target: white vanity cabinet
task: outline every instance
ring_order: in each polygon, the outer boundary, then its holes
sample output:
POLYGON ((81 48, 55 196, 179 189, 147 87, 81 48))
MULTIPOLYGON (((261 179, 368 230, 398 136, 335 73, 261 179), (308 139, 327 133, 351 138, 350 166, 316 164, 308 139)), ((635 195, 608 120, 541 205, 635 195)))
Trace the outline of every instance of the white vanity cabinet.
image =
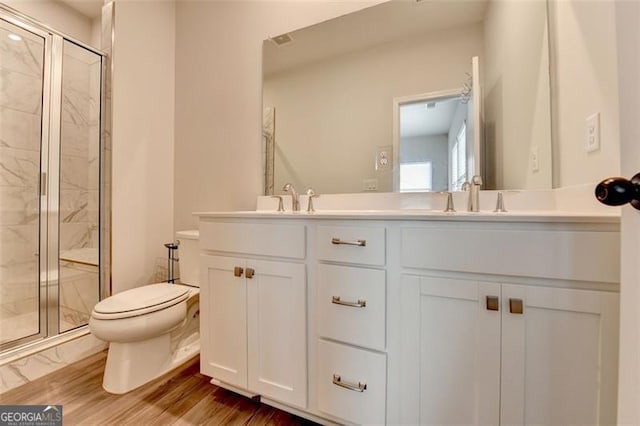
POLYGON ((615 424, 617 377, 618 316, 617 272, 613 255, 617 250, 617 230, 606 227, 547 227, 528 224, 505 226, 450 225, 443 224, 432 227, 408 227, 402 230, 403 273, 401 280, 402 328, 400 422, 419 424, 551 424, 615 424), (442 237, 457 234, 468 237, 452 241, 442 237), (451 259, 454 250, 461 254, 451 259), (581 252, 582 258, 571 258, 581 252), (446 255, 447 262, 438 261, 446 255), (544 268, 537 264, 542 259, 544 268))
POLYGON ((229 256, 232 250, 253 251, 257 249, 267 255, 274 253, 299 257, 304 257, 305 226, 279 226, 233 223, 205 223, 201 228, 201 245, 204 250, 211 246, 222 253, 210 254, 206 252, 201 255, 201 371, 217 380, 247 393, 257 394, 302 409, 307 407, 307 308, 306 264, 297 262, 259 259, 252 256, 229 256), (285 248, 278 246, 270 252, 267 247, 275 243, 263 236, 284 232, 283 238, 298 242, 285 248), (225 247, 224 232, 232 228, 234 236, 247 236, 246 247, 235 240, 225 247), (300 247, 303 251, 296 251, 294 247, 300 247), (256 237, 261 241, 253 242, 256 237))
POLYGON ((200 303, 201 321, 201 371, 205 374, 216 379, 235 386, 246 389, 248 384, 247 347, 247 284, 243 274, 234 273, 237 268, 245 268, 245 259, 216 256, 202 254, 200 263, 201 275, 200 303))
POLYGON ((504 284, 502 288, 501 417, 501 424, 539 424, 556 425, 579 424, 615 424, 616 415, 618 324, 619 299, 618 294, 604 291, 593 291, 504 284), (511 311, 515 300, 517 307, 522 306, 522 313, 511 311))
POLYGON ((404 275, 401 282, 402 298, 402 357, 400 411, 400 422, 408 424, 438 424, 495 425, 499 423, 500 384, 500 312, 483 310, 486 297, 500 296, 500 285, 493 283, 480 283, 473 281, 404 275))
POLYGON ((315 278, 316 333, 318 337, 315 343, 317 364, 315 381, 317 385, 317 408, 319 412, 341 422, 361 424, 383 424, 386 420, 386 322, 386 228, 384 224, 363 222, 337 223, 319 221, 315 229, 315 256, 317 260, 315 278))
POLYGON ((264 402, 317 421, 345 424, 467 424, 471 425, 568 424, 615 424, 617 377, 619 250, 619 226, 616 218, 542 217, 439 215, 408 218, 404 215, 346 214, 212 213, 201 217, 201 371, 222 386, 249 396, 259 394, 264 402))

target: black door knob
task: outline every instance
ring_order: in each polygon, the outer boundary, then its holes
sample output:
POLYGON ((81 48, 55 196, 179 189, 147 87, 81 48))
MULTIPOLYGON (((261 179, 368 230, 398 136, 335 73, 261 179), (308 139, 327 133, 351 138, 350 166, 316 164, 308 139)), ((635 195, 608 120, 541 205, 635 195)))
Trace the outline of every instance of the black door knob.
POLYGON ((604 180, 597 185, 595 189, 595 196, 601 203, 612 206, 620 206, 629 203, 635 208, 640 210, 640 172, 628 180, 621 177, 611 177, 604 180))

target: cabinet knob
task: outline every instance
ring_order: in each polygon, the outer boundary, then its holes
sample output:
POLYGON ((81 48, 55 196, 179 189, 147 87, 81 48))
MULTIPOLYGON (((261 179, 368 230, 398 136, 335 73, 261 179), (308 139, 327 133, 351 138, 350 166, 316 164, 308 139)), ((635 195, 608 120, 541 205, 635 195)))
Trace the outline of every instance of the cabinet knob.
POLYGON ((492 311, 499 311, 499 298, 496 296, 486 296, 486 309, 492 311))
POLYGON ((630 203, 636 209, 640 210, 640 172, 628 180, 621 177, 611 177, 604 180, 597 185, 595 189, 595 196, 601 203, 612 206, 618 206, 630 203))
POLYGON ((522 299, 518 299, 510 298, 509 301, 510 313, 513 314, 523 314, 523 301, 522 299))
POLYGON ((251 268, 247 268, 245 273, 245 277, 248 279, 252 279, 255 273, 255 270, 251 268))
POLYGON ((238 266, 234 267, 234 276, 236 277, 240 277, 242 276, 244 271, 242 267, 236 267, 238 266))

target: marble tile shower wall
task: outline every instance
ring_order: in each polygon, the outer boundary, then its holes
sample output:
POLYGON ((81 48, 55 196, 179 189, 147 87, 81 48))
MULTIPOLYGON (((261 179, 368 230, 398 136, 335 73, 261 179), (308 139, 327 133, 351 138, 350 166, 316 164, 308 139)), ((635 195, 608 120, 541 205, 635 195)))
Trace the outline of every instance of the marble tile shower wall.
POLYGON ((21 40, 13 40, 8 37, 10 30, 0 27, 0 242, 0 334, 2 343, 23 335, 38 333, 38 286, 33 284, 38 280, 37 255, 39 248, 39 188, 41 117, 44 42, 36 37, 23 36, 21 40), (4 319, 21 317, 25 320, 19 322, 25 327, 16 327, 15 322, 4 319))
MULTIPOLYGON (((23 32, 21 41, 8 38, 14 28, 0 28, 0 344, 38 333, 39 323, 38 251, 40 238, 39 217, 39 189, 42 116, 44 47, 41 39, 23 32)), ((100 76, 101 68, 100 57, 65 41, 60 158, 60 254, 70 250, 91 248, 98 251, 99 190, 100 76)), ((65 331, 86 323, 91 309, 98 299, 98 268, 61 261, 60 278, 60 329, 65 331)))
MULTIPOLYGON (((0 394, 8 390, 33 380, 106 348, 107 344, 94 338, 88 331, 66 334, 74 339, 36 353, 0 365, 0 394)), ((83 97, 81 79, 77 81, 78 93, 69 96, 65 101, 68 108, 66 115, 67 120, 63 126, 82 124, 82 117, 88 118, 89 143, 86 147, 87 158, 97 159, 98 141, 98 119, 97 115, 100 106, 97 102, 100 85, 100 76, 101 66, 98 62, 84 61, 90 65, 89 86, 95 91, 87 101, 74 101, 83 97), (90 106, 91 114, 84 113, 80 105, 90 106), (74 111, 77 106, 81 111, 74 111)), ((66 320, 74 320, 64 313, 76 313, 98 300, 95 294, 88 297, 89 292, 77 289, 98 291, 98 284, 86 286, 82 284, 81 273, 91 273, 96 276, 97 267, 73 262, 61 261, 61 270, 61 330, 75 325, 66 320)), ((104 220, 101 224, 102 235, 110 235, 110 171, 111 167, 110 106, 110 67, 105 65, 102 70, 105 74, 105 91, 103 103, 103 118, 105 125, 102 129, 102 148, 103 176, 100 206, 104 220)), ((35 150, 39 148, 40 131, 39 114, 34 119, 35 125, 26 129, 25 114, 17 121, 9 121, 8 113, 4 115, 4 105, 0 105, 0 149, 7 147, 8 127, 22 126, 22 133, 34 132, 35 150)), ((110 296, 109 278, 110 274, 110 238, 101 238, 99 254, 102 281, 106 284, 102 287, 103 297, 110 296)), ((102 49, 110 53, 111 49, 114 5, 110 2, 103 6, 102 21, 102 49)), ((61 215, 62 220, 67 220, 73 235, 73 221, 86 213, 87 217, 97 210, 97 201, 87 196, 87 209, 66 208, 67 215, 61 215)), ((7 202, 15 207, 21 205, 15 201, 7 199, 3 192, 0 193, 0 212, 0 227, 4 226, 4 217, 15 216, 14 212, 1 212, 7 202)), ((98 242, 95 234, 84 233, 84 238, 69 238, 70 243, 67 247, 81 247, 84 242, 93 244, 98 242)), ((95 188, 90 182, 88 177, 90 173, 98 180, 98 164, 94 163, 87 172, 87 195, 95 188)), ((0 41, 0 69, 7 66, 9 56, 0 41)), ((2 78, 4 72, 0 70, 0 99, 6 99, 5 94, 7 85, 2 78)), ((0 164, 0 192, 4 184, 7 169, 4 164, 0 164)), ((70 190, 81 192, 80 188, 74 187, 73 172, 69 172, 67 182, 70 190)), ((62 148, 64 155, 73 153, 73 143, 69 142, 62 148)), ((80 140, 76 139, 76 159, 81 158, 84 147, 78 146, 80 140)), ((5 242, 4 237, 0 235, 0 259, 4 259, 2 252, 5 242)), ((81 126, 76 126, 70 132, 76 131, 76 135, 82 134, 81 126)), ((80 254, 90 252, 91 247, 78 249, 80 254)), ((36 203, 31 208, 36 216, 38 212, 36 203)), ((0 313, 2 303, 7 300, 0 295, 0 313)), ((6 34, 0 34, 0 40, 7 40, 6 34)), ((6 282, 0 279, 0 291, 6 282)), ((0 152, 0 163, 5 156, 4 152, 0 152)), ((72 89, 76 83, 66 82, 72 89)), ((84 67, 76 63, 77 71, 84 67)), ((24 206, 12 210, 27 210, 24 206)), ((4 334, 0 329, 0 337, 4 338, 4 334)), ((27 51, 20 55, 31 55, 27 51)), ((31 282, 33 288, 34 276, 31 282)), ((83 176, 85 172, 79 171, 83 176)), ((0 323, 6 323, 0 319, 0 323)))
POLYGON ((99 204, 99 179, 100 83, 101 62, 98 56, 65 41, 64 52, 63 73, 60 178, 60 249, 62 258, 72 259, 76 256, 66 254, 81 249, 85 252, 89 249, 95 250, 95 266, 66 261, 60 263, 60 331, 66 331, 88 323, 89 315, 99 296, 99 276, 97 264, 99 204))
POLYGON ((92 63, 77 53, 67 54, 67 49, 81 49, 65 43, 65 50, 63 70, 63 84, 60 173, 60 251, 89 247, 97 248, 97 240, 99 187, 99 95, 100 63, 98 58, 92 63))

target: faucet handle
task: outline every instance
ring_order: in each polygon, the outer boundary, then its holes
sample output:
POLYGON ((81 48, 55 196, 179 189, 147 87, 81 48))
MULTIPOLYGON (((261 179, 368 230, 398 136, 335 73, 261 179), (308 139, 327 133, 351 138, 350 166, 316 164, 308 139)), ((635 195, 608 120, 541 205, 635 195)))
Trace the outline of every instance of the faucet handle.
POLYGON ((317 198, 321 195, 315 193, 313 189, 312 188, 308 188, 306 192, 307 198, 308 196, 308 201, 307 212, 310 213, 315 212, 315 210, 313 204, 313 198, 317 198))
POLYGON ((278 206, 277 211, 280 212, 284 212, 285 210, 283 204, 283 200, 282 196, 276 195, 272 195, 271 198, 278 199, 278 206))
POLYGON ((501 212, 499 213, 507 212, 504 205, 503 194, 502 192, 498 192, 497 194, 496 207, 494 211, 495 213, 501 212))
POLYGON ((456 211, 454 207, 453 196, 452 192, 446 191, 441 191, 443 192, 439 192, 439 194, 442 194, 447 196, 447 203, 444 212, 452 213, 456 211))

